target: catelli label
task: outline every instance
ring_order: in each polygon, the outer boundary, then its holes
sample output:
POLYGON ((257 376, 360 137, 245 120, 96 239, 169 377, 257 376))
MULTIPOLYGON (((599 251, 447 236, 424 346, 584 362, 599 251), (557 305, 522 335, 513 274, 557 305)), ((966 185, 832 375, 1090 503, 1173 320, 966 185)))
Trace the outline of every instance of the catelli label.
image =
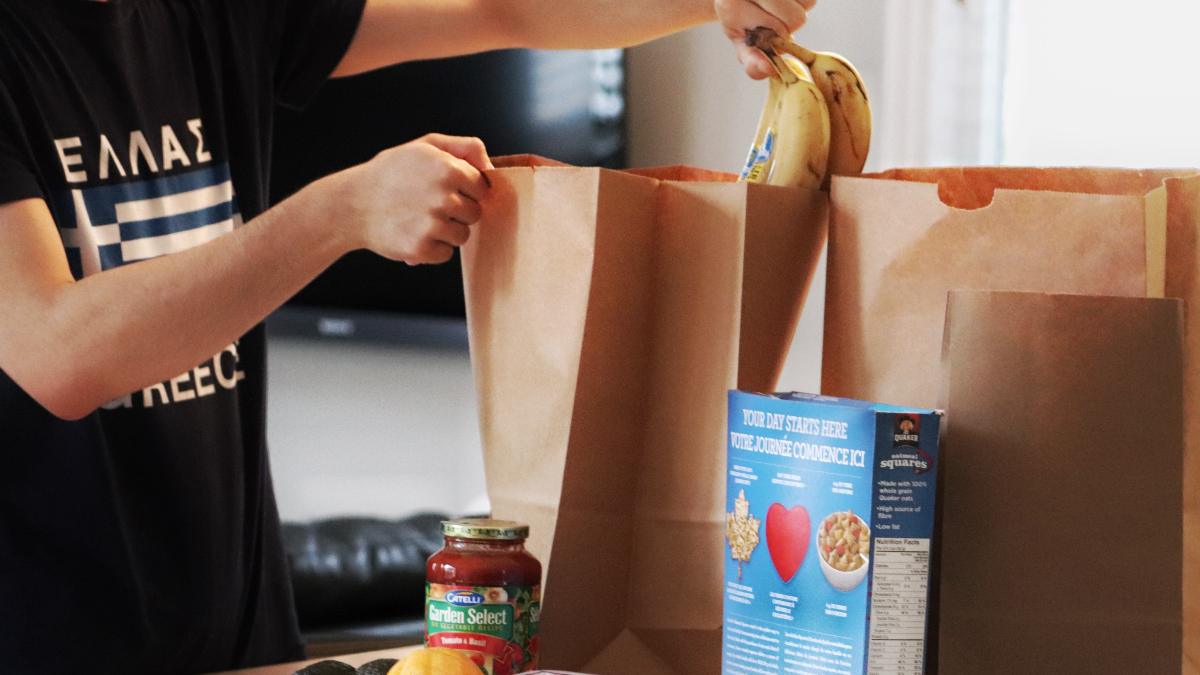
POLYGON ((540 586, 479 587, 433 584, 426 583, 426 645, 433 647, 445 647, 465 652, 487 675, 509 675, 537 668, 537 634, 540 609, 540 586))

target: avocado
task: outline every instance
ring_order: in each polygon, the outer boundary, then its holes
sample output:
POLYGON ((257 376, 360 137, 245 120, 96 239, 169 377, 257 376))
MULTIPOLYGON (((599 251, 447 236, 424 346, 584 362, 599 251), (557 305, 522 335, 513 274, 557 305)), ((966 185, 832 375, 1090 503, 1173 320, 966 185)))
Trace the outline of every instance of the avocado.
POLYGON ((357 675, 386 675, 397 661, 397 659, 382 658, 371 661, 360 666, 357 671, 357 675))
POLYGON ((356 671, 353 667, 346 663, 334 660, 323 660, 296 671, 292 675, 356 675, 356 671))

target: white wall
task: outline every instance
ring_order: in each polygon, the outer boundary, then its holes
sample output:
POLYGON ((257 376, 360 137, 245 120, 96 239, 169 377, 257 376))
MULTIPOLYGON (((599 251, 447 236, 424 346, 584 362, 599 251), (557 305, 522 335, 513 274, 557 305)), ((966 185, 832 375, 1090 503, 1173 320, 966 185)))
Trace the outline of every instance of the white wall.
POLYGON ((1012 0, 1003 112, 1004 163, 1024 165, 1159 167, 1167 166, 1190 167, 1200 162, 1200 91, 1195 75, 1198 52, 1195 31, 1200 22, 1200 3, 1171 0, 1140 0, 1132 17, 1120 12, 1095 11, 1094 3, 1083 0, 1012 0), (1137 58, 1094 59, 1118 43, 1122 54, 1136 54, 1137 58), (1086 16, 1087 30, 1063 30, 1078 25, 1086 16))
MULTIPOLYGON (((275 340, 270 349, 268 434, 281 517, 289 521, 346 513, 397 517, 422 508, 464 513, 485 507, 474 394, 469 364, 465 354, 357 344, 275 340)), ((643 166, 680 163, 731 171, 740 168, 756 124, 766 85, 744 77, 731 46, 715 26, 705 26, 630 51, 629 68, 631 164, 643 166)), ((882 72, 883 4, 880 0, 830 0, 821 3, 797 38, 812 48, 839 51, 856 64, 874 95, 882 72)), ((819 271, 780 386, 784 389, 817 390, 825 271, 819 271)), ((885 104, 876 97, 873 103, 877 112, 885 104)))
POLYGON ((335 514, 354 514, 398 517, 421 509, 461 514, 486 511, 473 379, 465 352, 292 338, 272 340, 269 349, 269 393, 268 434, 275 487, 282 519, 303 520, 335 514))

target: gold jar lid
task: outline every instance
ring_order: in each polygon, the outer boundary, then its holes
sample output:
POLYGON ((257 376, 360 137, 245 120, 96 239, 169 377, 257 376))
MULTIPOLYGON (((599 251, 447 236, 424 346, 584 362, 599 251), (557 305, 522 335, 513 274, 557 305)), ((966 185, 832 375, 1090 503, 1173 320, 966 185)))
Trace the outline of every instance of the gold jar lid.
POLYGON ((526 539, 529 534, 529 526, 513 521, 479 518, 467 518, 446 521, 442 521, 442 530, 444 535, 448 536, 481 540, 515 540, 526 539))

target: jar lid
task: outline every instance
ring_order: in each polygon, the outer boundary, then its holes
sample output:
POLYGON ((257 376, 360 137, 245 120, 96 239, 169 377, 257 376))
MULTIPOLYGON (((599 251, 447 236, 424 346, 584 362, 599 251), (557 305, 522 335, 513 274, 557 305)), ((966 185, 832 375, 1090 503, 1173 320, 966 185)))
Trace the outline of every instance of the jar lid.
POLYGON ((442 522, 442 530, 444 535, 471 539, 496 540, 518 540, 527 538, 529 534, 529 526, 513 521, 479 518, 467 518, 442 522))

